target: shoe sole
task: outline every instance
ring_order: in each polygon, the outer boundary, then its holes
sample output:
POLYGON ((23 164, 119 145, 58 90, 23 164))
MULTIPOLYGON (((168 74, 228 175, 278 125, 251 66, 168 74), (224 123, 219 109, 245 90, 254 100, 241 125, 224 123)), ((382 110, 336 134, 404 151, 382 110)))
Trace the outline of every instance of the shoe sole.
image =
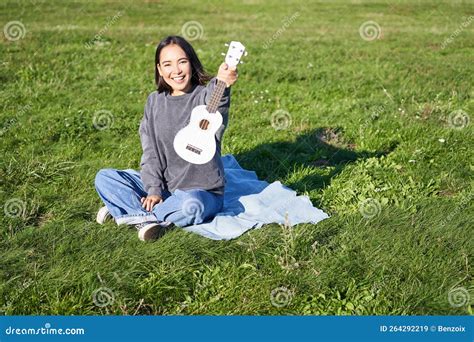
POLYGON ((107 207, 105 206, 101 208, 100 208, 96 216, 96 222, 99 224, 103 225, 107 220, 112 218, 112 217, 107 207))
POLYGON ((168 229, 171 225, 173 223, 169 222, 164 222, 160 223, 156 223, 148 225, 142 228, 138 231, 138 236, 141 241, 151 241, 156 240, 165 234, 168 229))

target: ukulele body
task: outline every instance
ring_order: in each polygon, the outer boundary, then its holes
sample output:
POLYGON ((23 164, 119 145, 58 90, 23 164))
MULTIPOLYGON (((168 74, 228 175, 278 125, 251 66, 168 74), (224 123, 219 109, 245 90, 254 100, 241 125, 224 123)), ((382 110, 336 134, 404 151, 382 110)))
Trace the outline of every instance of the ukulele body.
POLYGON ((173 144, 175 151, 180 157, 189 162, 195 164, 204 164, 210 161, 214 156, 216 152, 216 145, 215 134, 222 124, 223 120, 222 115, 217 111, 214 113, 210 114, 206 108, 206 105, 195 106, 191 113, 189 124, 178 132, 175 137, 173 144))

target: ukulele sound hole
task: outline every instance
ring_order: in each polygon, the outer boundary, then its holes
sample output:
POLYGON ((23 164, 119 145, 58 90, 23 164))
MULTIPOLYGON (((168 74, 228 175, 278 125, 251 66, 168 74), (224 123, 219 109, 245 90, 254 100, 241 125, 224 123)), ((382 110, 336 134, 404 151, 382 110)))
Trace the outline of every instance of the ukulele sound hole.
POLYGON ((201 129, 206 130, 207 130, 210 123, 208 120, 204 119, 200 121, 199 126, 201 129))

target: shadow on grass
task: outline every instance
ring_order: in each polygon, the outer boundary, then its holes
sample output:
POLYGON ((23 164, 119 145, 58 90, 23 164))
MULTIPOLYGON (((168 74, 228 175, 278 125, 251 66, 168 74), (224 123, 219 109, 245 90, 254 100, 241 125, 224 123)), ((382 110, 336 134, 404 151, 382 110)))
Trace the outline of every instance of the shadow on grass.
POLYGON ((392 152, 399 143, 392 142, 382 150, 373 152, 367 151, 355 151, 356 145, 344 141, 342 129, 322 127, 311 131, 305 132, 297 137, 295 142, 279 142, 262 144, 247 152, 234 155, 243 168, 256 171, 259 178, 270 182, 287 179, 291 175, 301 173, 301 177, 296 176, 297 180, 285 181, 285 185, 289 186, 298 191, 321 189, 327 187, 333 178, 342 171, 347 164, 363 159, 385 156, 392 152), (318 169, 317 173, 303 170, 310 168, 318 169))

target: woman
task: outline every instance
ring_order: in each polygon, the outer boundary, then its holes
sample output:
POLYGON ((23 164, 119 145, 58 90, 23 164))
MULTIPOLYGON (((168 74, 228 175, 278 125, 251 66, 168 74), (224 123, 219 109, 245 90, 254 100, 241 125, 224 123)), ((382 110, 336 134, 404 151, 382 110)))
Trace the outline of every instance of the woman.
POLYGON ((228 121, 228 113, 230 105, 230 86, 237 81, 237 69, 231 69, 224 63, 220 65, 217 76, 213 78, 206 73, 193 48, 186 40, 178 36, 169 36, 160 42, 156 49, 155 60, 155 79, 157 90, 148 96, 143 118, 140 124, 139 133, 143 151, 140 172, 132 170, 101 169, 96 175, 95 184, 98 193, 105 205, 97 214, 97 222, 101 224, 108 218, 113 217, 117 223, 135 225, 140 239, 144 241, 157 239, 171 223, 181 226, 201 223, 214 217, 222 208, 225 182, 221 154, 221 140, 228 121), (216 153, 210 162, 200 165, 192 164, 179 157, 174 150, 173 141, 177 132, 188 124, 193 107, 207 104, 218 81, 226 82, 226 87, 218 108, 223 117, 223 123, 216 133, 216 153))

